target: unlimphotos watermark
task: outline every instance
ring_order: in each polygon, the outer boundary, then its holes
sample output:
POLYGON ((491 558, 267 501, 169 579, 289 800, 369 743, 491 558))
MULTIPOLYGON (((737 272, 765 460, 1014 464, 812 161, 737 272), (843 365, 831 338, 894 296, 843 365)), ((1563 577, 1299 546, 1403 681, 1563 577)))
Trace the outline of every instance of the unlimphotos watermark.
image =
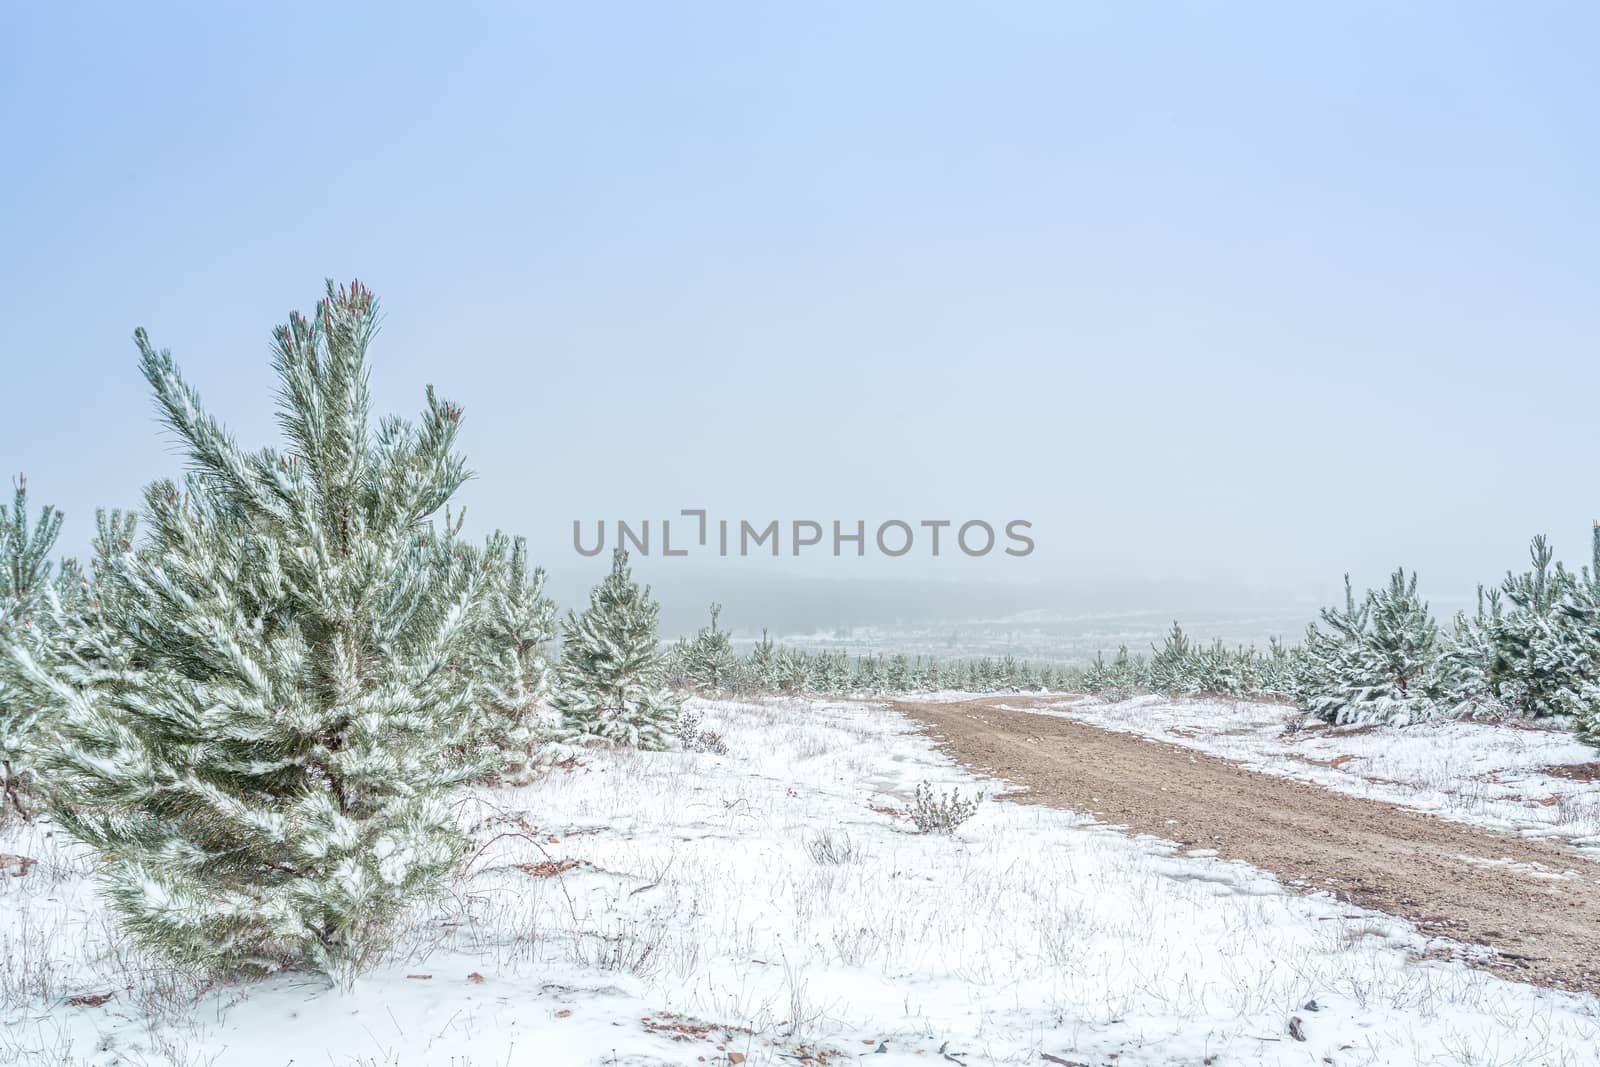
MULTIPOLYGON (((867 520, 769 520, 760 524, 743 519, 709 519, 706 509, 683 509, 679 516, 692 522, 680 522, 678 540, 674 541, 673 519, 659 519, 657 539, 652 538, 652 520, 617 520, 609 528, 614 537, 609 546, 643 556, 683 557, 702 550, 728 556, 832 553, 836 558, 847 555, 866 556, 870 547, 876 554, 895 559, 915 553, 935 557, 956 552, 969 557, 984 557, 998 550, 1011 557, 1026 557, 1035 550, 1031 521, 1016 518, 996 525, 981 519, 883 520, 870 529, 867 520)), ((584 520, 573 520, 573 547, 581 556, 594 557, 608 548, 608 521, 600 519, 586 536, 584 520)))

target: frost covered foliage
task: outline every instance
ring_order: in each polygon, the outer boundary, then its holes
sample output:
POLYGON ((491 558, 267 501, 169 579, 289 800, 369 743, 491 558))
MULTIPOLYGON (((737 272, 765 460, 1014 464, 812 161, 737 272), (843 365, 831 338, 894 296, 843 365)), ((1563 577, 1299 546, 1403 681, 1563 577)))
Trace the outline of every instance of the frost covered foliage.
MULTIPOLYGON (((529 569, 525 540, 517 538, 512 542, 509 558, 492 570, 489 591, 482 615, 480 646, 486 703, 479 739, 499 755, 498 777, 508 781, 526 781, 531 774, 536 753, 545 740, 549 725, 542 720, 543 702, 549 683, 548 645, 555 635, 555 604, 544 595, 545 572, 541 569, 529 569)), ((489 555, 494 557, 492 542, 489 555)))
POLYGON ((737 665, 737 658, 732 648, 729 634, 720 628, 719 621, 722 608, 720 604, 712 603, 709 610, 710 618, 709 625, 700 629, 693 640, 682 650, 683 673, 690 684, 699 689, 710 692, 716 692, 726 687, 737 665))
POLYGON ((678 729, 684 750, 719 755, 727 755, 729 750, 723 737, 720 732, 701 726, 702 718, 698 713, 685 709, 680 715, 678 729))
POLYGON ((1305 645, 1304 695, 1308 709, 1319 718, 1338 723, 1408 723, 1440 715, 1443 686, 1439 668, 1440 641, 1438 627, 1417 592, 1417 577, 1400 569, 1393 574, 1387 586, 1370 592, 1358 603, 1346 578, 1346 604, 1343 610, 1323 609, 1321 624, 1310 627, 1305 645))
POLYGON ((1198 655, 1179 624, 1175 621, 1162 645, 1153 649, 1147 668, 1148 684, 1154 691, 1171 694, 1200 692, 1198 655))
POLYGON ((1600 746, 1600 523, 1595 523, 1592 562, 1576 575, 1569 575, 1558 604, 1558 615, 1547 643, 1553 650, 1546 653, 1543 662, 1549 666, 1559 657, 1561 693, 1551 704, 1554 710, 1571 714, 1578 732, 1586 740, 1600 746))
POLYGON ((1508 710, 1499 690, 1499 653, 1495 632, 1503 616, 1500 590, 1486 590, 1480 586, 1477 592, 1478 603, 1475 614, 1458 613, 1449 631, 1442 634, 1439 670, 1442 681, 1443 701, 1454 715, 1496 715, 1508 710))
POLYGON ((1407 722, 1437 714, 1441 689, 1441 638, 1425 604, 1416 597, 1416 578, 1398 571, 1387 587, 1356 598, 1347 581, 1345 609, 1324 609, 1321 624, 1310 627, 1304 645, 1291 647, 1273 637, 1264 652, 1250 646, 1230 648, 1219 640, 1205 646, 1192 641, 1177 622, 1147 658, 1130 654, 1125 645, 1109 663, 1102 654, 1069 681, 1070 687, 1119 698, 1144 690, 1170 696, 1199 695, 1296 699, 1318 715, 1336 722, 1407 722))
POLYGON ((1384 587, 1356 596, 1347 577, 1344 607, 1324 609, 1301 646, 1285 646, 1274 637, 1266 651, 1195 645, 1177 624, 1147 658, 1130 655, 1125 647, 1109 662, 1103 654, 1065 680, 1069 688, 1119 697, 1138 691, 1292 698, 1318 716, 1335 723, 1407 723, 1444 715, 1504 715, 1569 718, 1583 735, 1600 742, 1600 526, 1596 524, 1592 564, 1573 572, 1557 561, 1543 536, 1532 541, 1529 570, 1508 574, 1498 588, 1480 589, 1475 613, 1460 613, 1442 630, 1417 594, 1417 577, 1399 569, 1384 587))
POLYGON ((1069 686, 1094 695, 1122 699, 1138 691, 1148 689, 1151 684, 1150 664, 1145 657, 1131 653, 1126 645, 1121 645, 1112 660, 1108 662, 1102 653, 1097 653, 1094 661, 1069 680, 1069 686))
MULTIPOLYGON (((67 562, 51 590, 53 566, 48 556, 59 534, 63 516, 55 507, 43 506, 30 526, 26 478, 18 475, 11 507, 0 505, 0 648, 15 644, 39 647, 48 639, 52 616, 44 610, 52 592, 71 599, 80 579, 76 566, 67 562)), ((31 777, 29 768, 48 725, 44 720, 44 709, 6 682, 5 674, 0 671, 0 816, 10 810, 29 817, 29 802, 24 799, 31 777)))
POLYGON ((1100 653, 1086 666, 1070 668, 1028 663, 1011 657, 955 661, 900 655, 850 655, 779 647, 765 633, 745 655, 737 655, 714 604, 711 625, 667 652, 667 677, 679 687, 715 691, 853 696, 893 696, 940 690, 983 692, 1075 691, 1119 699, 1144 691, 1176 696, 1222 696, 1292 700, 1335 723, 1408 723, 1445 715, 1561 716, 1600 741, 1600 530, 1596 526, 1595 563, 1574 573, 1557 562, 1542 536, 1533 542, 1531 570, 1508 574, 1499 587, 1480 592, 1479 608, 1440 627, 1417 594, 1417 577, 1401 569, 1383 587, 1356 595, 1347 578, 1345 605, 1324 610, 1300 646, 1272 638, 1265 648, 1195 642, 1178 623, 1145 655, 1120 647, 1115 654, 1100 653))
POLYGON ((777 646, 770 638, 767 630, 763 628, 761 640, 752 649, 744 665, 746 675, 758 690, 773 692, 779 691, 783 686, 785 672, 793 664, 786 664, 777 646))
POLYGON ((946 792, 937 792, 925 781, 916 787, 912 804, 906 815, 920 833, 953 834, 958 827, 973 816, 983 798, 981 793, 973 798, 963 798, 958 787, 946 792))
POLYGON ((1195 645, 1176 621, 1160 645, 1153 646, 1148 657, 1135 655, 1122 645, 1112 660, 1099 653, 1091 664, 1065 679, 1066 687, 1118 699, 1143 691, 1172 695, 1276 695, 1282 692, 1294 668, 1292 652, 1274 640, 1266 656, 1251 647, 1230 648, 1218 640, 1208 645, 1195 645))
POLYGON ((182 485, 160 480, 146 489, 144 544, 100 559, 98 607, 45 657, 18 648, 12 673, 32 700, 61 719, 62 744, 49 761, 66 829, 108 856, 101 875, 114 908, 141 943, 179 962, 218 971, 267 970, 303 963, 345 986, 385 941, 386 928, 409 901, 440 888, 464 847, 445 795, 479 768, 467 759, 475 716, 475 645, 500 544, 478 553, 431 529, 430 522, 468 475, 454 447, 461 410, 428 394, 421 422, 369 419, 367 349, 378 319, 375 299, 363 286, 329 286, 313 317, 296 314, 273 334, 279 422, 287 442, 282 450, 244 451, 204 408, 170 356, 136 333, 144 375, 191 468, 182 485))
POLYGON ((1543 536, 1535 538, 1530 549, 1530 569, 1520 574, 1507 574, 1486 620, 1480 626, 1493 655, 1484 685, 1494 699, 1516 713, 1530 717, 1554 715, 1582 715, 1594 702, 1585 695, 1594 676, 1595 657, 1585 633, 1594 630, 1589 607, 1594 601, 1593 572, 1573 573, 1557 562, 1552 567, 1553 551, 1543 536))
POLYGON ((1231 649, 1218 640, 1207 646, 1197 646, 1191 642, 1178 623, 1174 624, 1162 645, 1153 648, 1146 670, 1146 687, 1156 692, 1171 695, 1210 694, 1243 695, 1263 692, 1266 667, 1255 649, 1247 647, 1231 649))
POLYGON ((574 743, 630 746, 652 751, 667 748, 676 732, 682 699, 666 685, 664 657, 658 638, 659 605, 651 598, 649 587, 642 588, 632 580, 626 551, 615 551, 609 576, 591 592, 589 607, 580 615, 570 614, 563 631, 562 657, 557 674, 554 703, 561 716, 560 737, 574 743))
POLYGON ((1600 628, 1600 528, 1595 529, 1592 564, 1574 573, 1555 560, 1553 550, 1542 535, 1532 540, 1529 570, 1508 574, 1498 588, 1480 592, 1476 614, 1458 616, 1443 650, 1443 674, 1456 711, 1464 713, 1507 713, 1531 718, 1570 717, 1581 733, 1593 738, 1600 723, 1600 628))

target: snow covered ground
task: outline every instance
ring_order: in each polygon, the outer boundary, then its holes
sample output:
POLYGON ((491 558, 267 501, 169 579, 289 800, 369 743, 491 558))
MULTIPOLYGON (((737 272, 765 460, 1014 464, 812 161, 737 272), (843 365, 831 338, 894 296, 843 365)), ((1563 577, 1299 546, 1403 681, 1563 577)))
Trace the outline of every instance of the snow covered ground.
POLYGON ((140 959, 107 923, 88 876, 97 862, 41 825, 9 829, 0 851, 38 859, 21 875, 0 877, 0 1062, 30 1064, 409 1065, 602 1064, 1156 1064, 1591 1064, 1600 1035, 1600 1001, 1506 982, 1443 957, 1404 924, 1321 897, 1288 895, 1267 874, 1146 839, 1132 839, 1071 813, 1008 803, 945 759, 887 708, 865 704, 788 701, 759 704, 696 702, 708 725, 725 732, 730 755, 590 753, 532 786, 466 797, 461 810, 481 849, 451 894, 412 913, 388 960, 343 997, 306 974, 213 986, 140 959), (953 837, 917 835, 900 815, 919 781, 992 795, 953 837))
POLYGON ((1515 722, 1438 721, 1405 726, 1328 726, 1282 704, 1141 696, 1116 702, 1078 696, 1039 704, 1003 703, 996 706, 1066 717, 1158 739, 1237 761, 1257 770, 1312 782, 1341 792, 1370 797, 1511 833, 1564 839, 1585 850, 1600 853, 1600 781, 1590 780, 1586 770, 1600 755, 1566 729, 1515 722))

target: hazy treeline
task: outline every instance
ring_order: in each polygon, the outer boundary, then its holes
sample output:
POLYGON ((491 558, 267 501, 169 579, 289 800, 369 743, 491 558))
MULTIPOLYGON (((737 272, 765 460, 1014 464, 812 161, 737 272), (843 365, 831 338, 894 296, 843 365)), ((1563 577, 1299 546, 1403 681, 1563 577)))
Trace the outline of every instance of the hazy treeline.
POLYGON ((1212 695, 1293 701, 1320 718, 1337 723, 1405 723, 1462 715, 1560 718, 1588 739, 1600 736, 1600 529, 1596 525, 1591 564, 1573 572, 1556 561, 1545 537, 1534 538, 1528 568, 1478 591, 1477 608, 1440 625, 1418 593, 1416 574, 1397 569, 1384 586, 1357 594, 1347 577, 1345 603, 1324 609, 1297 645, 1272 638, 1265 647, 1194 642, 1178 623, 1149 650, 1101 652, 1087 665, 1072 667, 1033 663, 1010 656, 953 660, 898 654, 851 655, 777 646, 766 634, 747 654, 736 654, 714 604, 709 625, 669 649, 667 673, 675 685, 706 690, 872 695, 948 690, 979 692, 1043 690, 1121 696, 1144 692, 1172 695, 1212 695))

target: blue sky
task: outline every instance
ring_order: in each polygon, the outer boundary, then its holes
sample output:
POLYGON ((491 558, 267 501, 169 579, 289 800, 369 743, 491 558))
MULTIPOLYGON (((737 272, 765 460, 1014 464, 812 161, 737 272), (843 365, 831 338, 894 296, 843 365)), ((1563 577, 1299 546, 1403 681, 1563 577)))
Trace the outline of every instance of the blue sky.
POLYGON ((154 424, 128 339, 137 324, 175 354, 216 412, 249 444, 271 440, 270 326, 318 297, 322 278, 359 276, 381 295, 388 317, 372 355, 375 395, 383 411, 416 412, 426 382, 465 407, 471 527, 523 531, 554 571, 598 571, 569 548, 573 518, 656 517, 699 505, 733 517, 1032 519, 1040 548, 1027 560, 730 561, 720 566, 821 574, 1041 582, 1122 576, 1335 591, 1344 569, 1371 583, 1399 561, 1421 568, 1429 592, 1452 597, 1520 562, 1533 532, 1580 560, 1600 504, 1597 85, 1591 55, 1600 17, 1583 5, 696 4, 455 6, 451 7, 163 5, 10 5, 0 19, 0 124, 5 129, 0 314, 8 388, 0 461, 68 512, 67 549, 86 545, 94 505, 136 503, 140 485, 178 464, 154 424))

